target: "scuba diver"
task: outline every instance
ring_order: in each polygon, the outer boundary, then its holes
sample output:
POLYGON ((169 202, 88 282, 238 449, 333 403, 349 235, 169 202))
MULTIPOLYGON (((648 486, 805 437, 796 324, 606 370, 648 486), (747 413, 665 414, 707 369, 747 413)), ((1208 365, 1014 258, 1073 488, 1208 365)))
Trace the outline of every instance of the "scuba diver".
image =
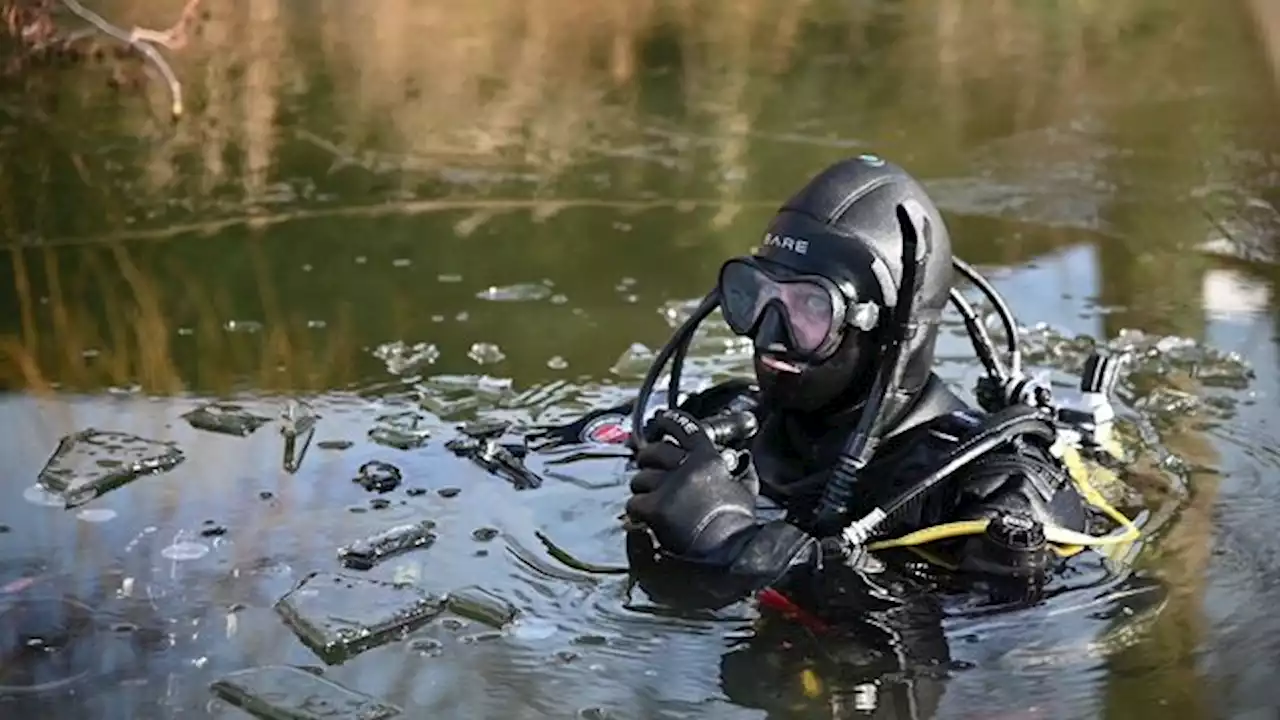
MULTIPOLYGON (((1050 575, 1084 548, 1133 541, 1138 531, 1090 486, 1083 461, 1115 466, 1110 394, 1123 358, 1095 352, 1084 369, 1081 407, 1067 407, 1022 373, 1016 321, 997 291, 971 267, 953 256, 947 226, 921 185, 898 166, 865 154, 826 167, 779 209, 754 254, 725 261, 713 289, 657 357, 633 403, 592 414, 558 432, 563 440, 626 441, 634 450, 635 473, 626 505, 630 570, 651 597, 676 606, 718 609, 755 594, 764 612, 788 622, 775 626, 778 643, 762 642, 760 628, 751 647, 724 655, 725 691, 749 705, 772 708, 787 693, 760 681, 759 657, 814 656, 803 644, 837 627, 859 642, 838 665, 858 668, 847 702, 872 715, 888 706, 856 695, 886 683, 912 686, 889 705, 899 718, 928 715, 942 691, 925 667, 947 667, 947 646, 941 627, 940 589, 982 587, 999 602, 1035 601, 1050 575), (753 341, 755 380, 735 379, 683 398, 679 389, 681 367, 695 330, 718 306, 730 330, 753 341), (960 311, 985 371, 976 392, 981 411, 966 404, 932 371, 941 315, 949 303, 960 311), (1002 319, 1007 342, 1003 358, 973 308, 954 286, 956 270, 984 292, 1002 319), (654 387, 670 362, 668 401, 675 409, 653 408, 654 387), (622 412, 640 432, 620 430, 622 412)), ((818 654, 830 660, 833 646, 824 641, 818 654)))

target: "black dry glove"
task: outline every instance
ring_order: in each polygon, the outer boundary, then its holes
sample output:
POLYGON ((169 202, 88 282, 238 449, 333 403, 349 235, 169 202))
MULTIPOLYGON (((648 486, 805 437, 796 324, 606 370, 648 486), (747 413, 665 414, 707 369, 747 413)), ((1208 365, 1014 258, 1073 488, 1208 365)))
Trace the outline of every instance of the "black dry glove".
POLYGON ((663 410, 645 428, 646 446, 635 455, 640 470, 630 483, 633 496, 625 507, 630 518, 647 525, 665 551, 688 560, 721 565, 732 564, 738 546, 749 538, 757 524, 755 506, 759 483, 749 468, 737 479, 717 448, 698 422, 688 414, 677 410, 663 410), (664 441, 666 436, 675 442, 664 441))

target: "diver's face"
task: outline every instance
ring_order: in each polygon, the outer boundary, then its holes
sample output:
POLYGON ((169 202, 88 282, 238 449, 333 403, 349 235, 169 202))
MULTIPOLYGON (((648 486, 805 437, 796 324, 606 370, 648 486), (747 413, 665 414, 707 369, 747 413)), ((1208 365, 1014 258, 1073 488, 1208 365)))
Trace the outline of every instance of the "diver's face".
POLYGON ((718 286, 723 316, 733 332, 753 339, 757 381, 774 404, 805 413, 823 409, 849 391, 865 353, 861 349, 865 336, 846 322, 848 303, 846 292, 829 279, 814 275, 801 275, 778 263, 742 258, 729 260, 721 269, 718 286))
POLYGON ((834 410, 830 404, 842 397, 860 397, 862 393, 851 392, 851 388, 863 373, 863 362, 867 355, 862 349, 864 335, 856 332, 846 332, 832 356, 821 362, 808 362, 798 359, 788 346, 783 320, 772 316, 781 312, 769 307, 751 336, 754 342, 754 365, 757 381, 767 402, 776 406, 800 412, 815 412, 821 410, 834 410))
POLYGON ((762 324, 773 326, 769 328, 786 347, 786 355, 811 361, 822 361, 832 355, 840 339, 847 315, 847 303, 842 289, 829 279, 814 275, 798 275, 783 265, 744 258, 728 260, 721 268, 718 285, 722 313, 728 325, 739 335, 753 335, 762 324))

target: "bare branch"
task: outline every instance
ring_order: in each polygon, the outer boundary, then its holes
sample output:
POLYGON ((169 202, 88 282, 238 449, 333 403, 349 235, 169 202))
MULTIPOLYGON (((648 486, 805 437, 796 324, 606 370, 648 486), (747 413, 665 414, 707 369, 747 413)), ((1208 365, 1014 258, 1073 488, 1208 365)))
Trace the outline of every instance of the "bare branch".
MULTIPOLYGON (((155 66, 168 84, 172 99, 171 111, 174 119, 179 118, 183 113, 182 87, 169 64, 153 45, 134 36, 140 31, 128 32, 110 23, 94 12, 86 8, 77 0, 60 0, 64 5, 74 14, 92 25, 103 33, 128 45, 140 53, 155 66)), ((191 0, 178 24, 185 26, 188 11, 194 12, 194 6, 198 0, 191 0)), ((183 31, 183 40, 185 43, 185 31, 183 31)))
POLYGON ((135 26, 129 35, 133 41, 143 41, 162 45, 171 50, 177 50, 185 47, 188 41, 187 29, 194 22, 201 0, 188 0, 177 22, 167 30, 159 31, 135 26))

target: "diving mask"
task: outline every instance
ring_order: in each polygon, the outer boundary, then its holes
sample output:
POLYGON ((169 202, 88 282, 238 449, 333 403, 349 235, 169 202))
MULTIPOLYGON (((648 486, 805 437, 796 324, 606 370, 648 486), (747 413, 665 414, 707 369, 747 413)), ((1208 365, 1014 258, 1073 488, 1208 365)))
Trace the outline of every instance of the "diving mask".
POLYGON ((853 292, 822 276, 794 274, 750 258, 737 258, 727 261, 721 268, 718 285, 722 314, 729 327, 739 335, 750 335, 769 306, 780 308, 792 341, 792 352, 807 359, 820 362, 830 357, 840 344, 845 327, 849 326, 865 332, 873 329, 879 320, 880 306, 873 302, 858 302, 853 292))

